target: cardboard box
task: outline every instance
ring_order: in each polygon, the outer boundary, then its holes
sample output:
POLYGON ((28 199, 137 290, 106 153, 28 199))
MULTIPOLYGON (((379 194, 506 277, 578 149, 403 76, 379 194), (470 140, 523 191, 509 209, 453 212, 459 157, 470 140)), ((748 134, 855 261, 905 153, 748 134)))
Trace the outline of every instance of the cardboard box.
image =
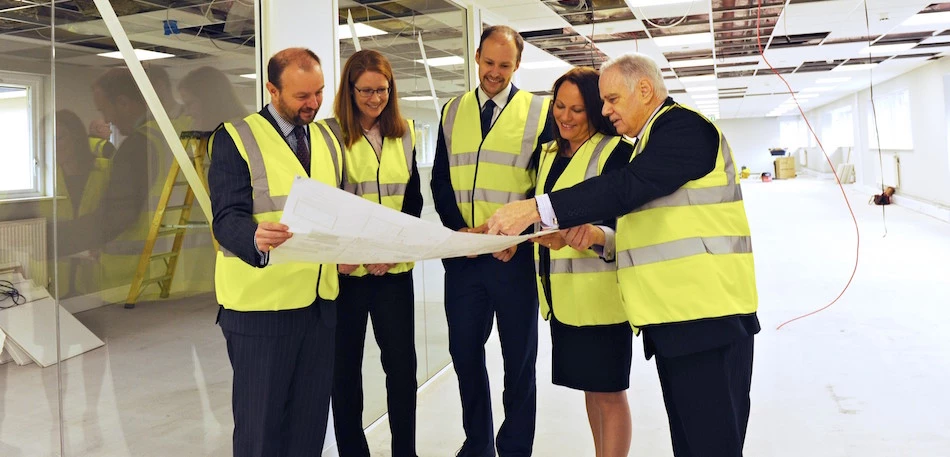
POLYGON ((779 157, 774 160, 774 177, 777 179, 787 179, 796 177, 795 166, 795 157, 779 157))

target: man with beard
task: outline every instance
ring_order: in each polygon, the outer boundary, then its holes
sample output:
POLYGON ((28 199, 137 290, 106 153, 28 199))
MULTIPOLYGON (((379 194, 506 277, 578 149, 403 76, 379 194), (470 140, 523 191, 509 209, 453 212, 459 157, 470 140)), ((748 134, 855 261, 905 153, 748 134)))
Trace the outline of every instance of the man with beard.
POLYGON ((335 187, 341 182, 341 149, 323 125, 312 123, 323 99, 324 78, 319 58, 307 48, 289 48, 276 53, 268 62, 267 73, 271 103, 240 121, 218 127, 212 140, 209 181, 213 213, 213 231, 221 247, 216 259, 215 288, 220 307, 218 320, 223 332, 234 373, 232 403, 234 419, 233 456, 319 456, 322 450, 328 415, 333 364, 338 281, 336 265, 300 263, 269 265, 269 253, 293 235, 279 222, 284 204, 294 178, 305 175, 335 187))

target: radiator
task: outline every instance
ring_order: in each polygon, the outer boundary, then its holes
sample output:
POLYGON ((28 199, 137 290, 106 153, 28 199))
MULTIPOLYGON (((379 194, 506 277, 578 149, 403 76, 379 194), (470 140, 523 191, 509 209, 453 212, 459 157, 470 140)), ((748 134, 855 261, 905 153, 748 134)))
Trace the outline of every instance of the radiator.
POLYGON ((0 266, 19 266, 22 270, 24 277, 31 279, 38 284, 45 285, 47 281, 47 245, 46 218, 35 218, 21 220, 0 222, 0 266))
POLYGON ((900 190, 900 160, 898 155, 894 154, 883 153, 878 163, 876 153, 874 156, 875 165, 879 165, 881 169, 881 174, 876 181, 877 186, 890 186, 900 190))

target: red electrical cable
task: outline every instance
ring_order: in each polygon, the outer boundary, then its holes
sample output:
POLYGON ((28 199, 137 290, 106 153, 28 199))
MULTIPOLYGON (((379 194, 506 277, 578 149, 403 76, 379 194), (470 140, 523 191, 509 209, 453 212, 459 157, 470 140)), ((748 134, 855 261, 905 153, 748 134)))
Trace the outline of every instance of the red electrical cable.
POLYGON ((790 323, 818 313, 830 307, 840 299, 851 284, 856 274, 858 265, 860 246, 860 232, 857 220, 846 193, 834 166, 809 121, 789 84, 781 74, 768 62, 761 44, 760 27, 762 0, 758 0, 757 16, 756 23, 756 39, 759 52, 763 60, 774 74, 779 77, 786 86, 805 122, 809 130, 814 137, 818 145, 831 169, 837 183, 853 220, 856 234, 856 241, 854 265, 850 276, 846 284, 839 294, 828 304, 818 309, 783 322, 775 329, 778 330, 790 323))

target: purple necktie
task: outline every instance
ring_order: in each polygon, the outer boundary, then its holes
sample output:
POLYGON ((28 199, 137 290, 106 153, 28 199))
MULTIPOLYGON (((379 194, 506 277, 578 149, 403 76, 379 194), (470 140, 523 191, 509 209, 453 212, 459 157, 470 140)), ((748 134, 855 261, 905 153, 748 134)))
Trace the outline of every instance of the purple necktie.
POLYGON ((296 142, 295 154, 309 177, 310 175, 310 151, 306 139, 306 130, 304 126, 298 126, 300 125, 294 127, 293 131, 296 142))

